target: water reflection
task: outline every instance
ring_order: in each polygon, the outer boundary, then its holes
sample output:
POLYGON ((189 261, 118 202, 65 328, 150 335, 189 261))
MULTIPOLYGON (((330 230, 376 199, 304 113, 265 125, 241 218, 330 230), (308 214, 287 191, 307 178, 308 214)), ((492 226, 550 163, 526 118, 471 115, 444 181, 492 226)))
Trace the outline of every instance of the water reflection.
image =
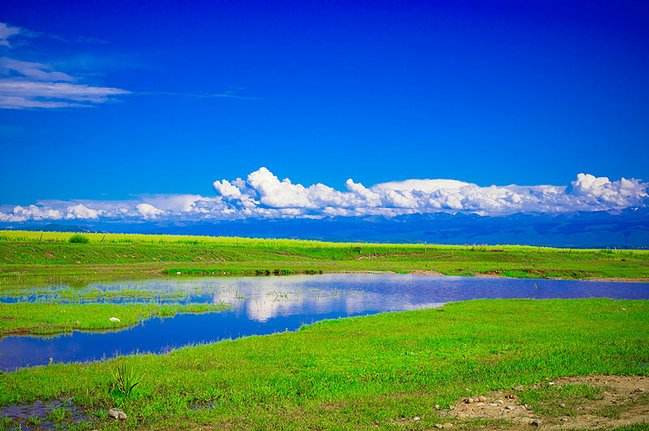
MULTIPOLYGON (((181 315, 168 319, 152 319, 126 330, 110 333, 88 333, 78 332, 50 338, 22 336, 0 338, 0 370, 12 370, 20 367, 58 362, 87 361, 136 352, 162 352, 185 345, 295 329, 302 325, 325 319, 435 306, 452 301, 481 298, 571 298, 602 297, 632 299, 649 299, 649 284, 583 281, 499 279, 383 274, 339 274, 335 275, 250 278, 161 279, 140 281, 91 284, 85 289, 107 293, 103 301, 133 301, 227 303, 233 307, 227 312, 198 315, 181 315), (131 293, 125 298, 118 295, 120 291, 131 293)), ((69 292, 68 288, 59 286, 47 291, 40 290, 21 299, 34 300, 66 300, 56 292, 69 292)))

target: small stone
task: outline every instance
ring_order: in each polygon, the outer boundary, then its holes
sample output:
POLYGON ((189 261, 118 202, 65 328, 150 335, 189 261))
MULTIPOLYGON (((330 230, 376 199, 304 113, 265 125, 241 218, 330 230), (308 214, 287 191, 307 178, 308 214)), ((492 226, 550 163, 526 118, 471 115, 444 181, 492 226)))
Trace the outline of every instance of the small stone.
POLYGON ((115 317, 111 317, 110 316, 109 321, 117 323, 117 322, 121 322, 121 320, 119 318, 115 317))
POLYGON ((508 405, 504 407, 506 408, 504 409, 508 410, 512 410, 515 408, 512 406, 508 405))
POLYGON ((436 410, 440 410, 440 408, 441 408, 439 404, 435 404, 435 406, 434 406, 436 410))
POLYGON ((560 418, 560 421, 562 422, 566 422, 569 420, 567 419, 569 418, 564 417, 560 418))
POLYGON ((565 408, 566 406, 566 404, 562 402, 563 403, 558 404, 561 406, 559 407, 565 408))
POLYGON ((555 385, 555 382, 551 381, 550 382, 549 380, 548 385, 551 386, 555 385))
POLYGON ((443 429, 443 425, 438 423, 439 424, 435 424, 434 427, 437 429, 443 429))
POLYGON ((421 420, 421 418, 419 416, 415 416, 413 419, 413 421, 417 422, 421 420))
POLYGON ((114 408, 110 408, 108 411, 108 415, 112 418, 118 420, 123 420, 127 419, 127 415, 121 410, 114 408))

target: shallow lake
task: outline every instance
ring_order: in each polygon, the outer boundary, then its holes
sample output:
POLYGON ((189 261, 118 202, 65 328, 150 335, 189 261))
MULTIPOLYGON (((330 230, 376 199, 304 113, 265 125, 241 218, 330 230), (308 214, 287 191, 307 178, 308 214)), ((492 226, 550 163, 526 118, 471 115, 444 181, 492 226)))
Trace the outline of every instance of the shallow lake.
MULTIPOLYGON (((649 283, 461 277, 383 274, 332 274, 309 276, 219 278, 170 278, 124 282, 96 283, 73 291, 87 302, 99 292, 104 301, 228 303, 232 308, 225 312, 194 315, 186 314, 164 319, 150 319, 130 328, 114 332, 77 332, 51 337, 11 336, 0 338, 0 370, 8 371, 23 367, 59 362, 90 361, 139 352, 159 353, 187 345, 298 329, 302 325, 325 319, 438 306, 448 302, 484 298, 583 298, 600 297, 620 299, 649 299, 649 283), (132 295, 129 300, 119 296, 119 291, 148 293, 142 296, 132 295)), ((0 297, 0 301, 64 301, 69 297, 70 287, 57 285, 26 290, 23 296, 0 297)))

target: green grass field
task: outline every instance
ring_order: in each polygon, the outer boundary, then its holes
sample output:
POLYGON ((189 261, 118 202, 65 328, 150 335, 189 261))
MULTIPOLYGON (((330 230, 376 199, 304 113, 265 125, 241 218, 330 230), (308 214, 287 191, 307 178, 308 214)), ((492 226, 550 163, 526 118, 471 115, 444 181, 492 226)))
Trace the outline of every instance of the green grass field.
MULTIPOLYGON (((71 412, 60 406, 47 419, 60 429, 159 430, 430 430, 443 423, 452 423, 455 429, 506 429, 512 424, 501 419, 457 419, 447 409, 460 399, 523 385, 518 394, 521 400, 556 422, 561 414, 577 415, 577 406, 602 397, 603 389, 584 385, 549 387, 547 381, 565 376, 610 375, 649 376, 649 301, 577 300, 486 300, 447 304, 442 308, 384 314, 319 322, 292 333, 258 336, 181 349, 164 355, 135 355, 87 364, 55 364, 0 374, 0 407, 37 401, 70 400, 88 416, 81 423, 73 423, 71 412), (116 390, 119 373, 138 383, 130 395, 116 390), (108 408, 117 406, 127 413, 128 419, 122 423, 107 417, 108 408)), ((595 278, 649 280, 649 251, 560 249, 520 246, 442 246, 407 244, 373 244, 158 235, 83 234, 82 240, 69 233, 0 231, 0 289, 4 295, 19 298, 26 293, 51 295, 50 302, 0 304, 0 334, 51 334, 74 330, 106 330, 122 328, 154 316, 169 317, 176 313, 221 311, 222 305, 85 304, 81 302, 119 298, 152 299, 157 292, 133 289, 117 290, 84 287, 89 281, 125 278, 291 274, 352 271, 435 272, 443 274, 554 278, 595 278)), ((16 423, 0 416, 0 430, 16 429, 16 423)), ((616 427, 621 431, 648 429, 649 425, 638 424, 616 427)), ((607 406, 607 416, 621 415, 625 406, 607 406)), ((23 425, 38 429, 41 418, 32 418, 23 425)), ((649 396, 633 401, 649 405, 649 396)))
POLYGON ((450 275, 478 275, 549 278, 598 278, 649 279, 649 250, 635 250, 560 249, 523 246, 455 246, 404 244, 329 243, 314 241, 253 239, 239 238, 161 235, 83 234, 88 243, 70 243, 71 233, 11 231, 0 231, 0 287, 8 285, 24 277, 39 278, 46 282, 61 279, 71 283, 97 279, 161 276, 165 274, 178 275, 257 275, 354 271, 391 271, 405 273, 419 271, 432 271, 450 275))
MULTIPOLYGON (((0 374, 0 405, 69 398, 88 413, 88 421, 74 426, 67 423, 64 410, 58 416, 63 429, 182 430, 271 430, 429 430, 441 422, 453 422, 455 429, 475 429, 484 424, 490 429, 504 429, 505 421, 460 420, 444 416, 447 408, 461 398, 525 384, 521 398, 542 412, 547 397, 594 397, 598 391, 578 386, 571 390, 531 386, 561 377, 598 374, 649 375, 649 301, 578 300, 486 300, 449 304, 441 308, 320 322, 293 333, 258 336, 177 350, 169 354, 131 356, 90 364, 53 365, 0 374), (140 383, 128 397, 118 396, 111 389, 115 369, 124 363, 140 383), (128 419, 122 423, 107 418, 107 408, 117 405, 127 413, 128 419)), ((620 429, 634 430, 647 429, 643 424, 620 429)))
POLYGON ((76 304, 22 303, 6 304, 0 303, 0 336, 15 334, 36 334, 41 335, 62 333, 77 330, 91 330, 95 331, 119 329, 134 325, 143 320, 154 317, 172 317, 179 313, 199 313, 221 311, 227 309, 227 305, 195 304, 171 304, 167 305, 149 304, 100 304, 96 303, 76 304), (120 321, 111 321, 110 317, 116 317, 120 321))

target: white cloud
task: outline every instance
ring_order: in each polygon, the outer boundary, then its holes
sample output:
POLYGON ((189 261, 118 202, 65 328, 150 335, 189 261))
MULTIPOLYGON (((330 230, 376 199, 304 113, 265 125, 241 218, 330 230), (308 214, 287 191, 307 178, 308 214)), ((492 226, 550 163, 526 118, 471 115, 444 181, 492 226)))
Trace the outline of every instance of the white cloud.
POLYGON ((382 216, 391 217, 410 214, 451 213, 472 213, 487 216, 494 216, 518 213, 560 213, 582 211, 618 211, 628 208, 644 206, 648 196, 649 184, 636 179, 622 179, 617 180, 580 173, 568 186, 541 185, 529 186, 508 185, 504 186, 483 186, 456 180, 434 179, 415 179, 381 183, 368 187, 351 179, 345 182, 346 190, 341 191, 320 183, 307 186, 292 182, 289 178, 281 180, 265 167, 248 174, 246 179, 218 180, 213 183, 216 195, 208 197, 194 194, 160 195, 145 196, 139 199, 120 201, 42 201, 30 206, 0 207, 0 222, 21 222, 30 220, 89 219, 146 219, 203 220, 257 218, 315 218, 335 216, 382 216))
POLYGON ((57 220, 62 218, 62 214, 61 211, 51 208, 34 205, 30 205, 26 207, 20 206, 15 206, 10 212, 0 212, 0 221, 7 222, 20 222, 30 220, 57 220))
MULTIPOLYGON (((7 57, 0 57, 0 109, 48 109, 89 107, 108 102, 118 96, 130 94, 127 90, 113 87, 92 85, 80 82, 71 74, 56 70, 48 64, 7 57)), ((10 38, 20 33, 28 33, 21 29, 0 22, 0 46, 11 47, 10 38)))
POLYGON ((99 87, 82 84, 78 84, 59 82, 47 82, 31 80, 11 79, 0 79, 0 108, 11 109, 44 108, 87 107, 109 101, 114 96, 129 94, 126 90, 110 87, 99 87))
POLYGON ((101 211, 89 208, 83 204, 77 204, 68 207, 66 211, 65 218, 68 219, 94 219, 98 218, 101 213, 101 211))
POLYGON ((163 214, 165 212, 150 204, 146 203, 141 203, 136 205, 137 210, 142 217, 147 218, 155 218, 163 214))
POLYGON ((54 71, 51 66, 45 64, 18 60, 13 58, 4 57, 0 57, 0 74, 5 75, 16 76, 23 77, 39 81, 64 81, 68 82, 76 80, 73 77, 65 73, 54 71))
POLYGON ((582 198, 586 201, 594 204, 598 204, 604 207, 625 207, 636 200, 638 196, 647 197, 647 184, 631 179, 622 178, 618 181, 610 181, 608 177, 595 177, 589 174, 581 173, 577 175, 577 179, 571 183, 573 194, 582 198))
POLYGON ((10 40, 13 37, 19 34, 22 30, 18 27, 14 27, 0 21, 0 46, 11 47, 10 40))
POLYGON ((634 179, 623 179, 612 181, 605 177, 598 178, 587 174, 579 174, 570 187, 542 185, 538 186, 482 186, 457 180, 437 179, 418 179, 381 183, 368 188, 352 179, 346 180, 347 191, 339 191, 323 184, 307 186, 293 183, 289 178, 281 180, 267 169, 262 167, 249 175, 246 181, 239 179, 232 182, 221 180, 214 183, 216 192, 234 207, 238 204, 254 202, 254 207, 240 205, 250 209, 278 215, 297 212, 301 215, 378 215, 393 216, 403 214, 445 212, 467 212, 488 215, 509 214, 519 212, 530 212, 611 211, 642 205, 647 195, 648 184, 634 179))

